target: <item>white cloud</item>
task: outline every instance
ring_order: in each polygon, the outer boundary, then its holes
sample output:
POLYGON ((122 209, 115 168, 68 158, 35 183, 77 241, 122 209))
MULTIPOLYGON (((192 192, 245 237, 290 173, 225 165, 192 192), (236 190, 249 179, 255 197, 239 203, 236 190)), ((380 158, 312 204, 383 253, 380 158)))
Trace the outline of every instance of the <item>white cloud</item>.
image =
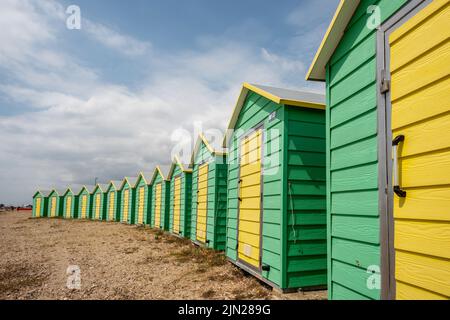
POLYGON ((133 37, 126 35, 120 33, 104 25, 97 23, 91 21, 87 19, 83 19, 83 25, 82 29, 86 31, 89 35, 102 44, 119 52, 130 57, 141 56, 149 53, 151 46, 150 42, 142 41, 138 40, 133 37))
MULTIPOLYGON (((243 42, 220 39, 203 39, 201 49, 156 55, 142 67, 151 71, 138 90, 121 86, 102 79, 100 71, 88 67, 57 45, 62 36, 53 30, 63 17, 57 2, 46 2, 46 15, 25 0, 8 2, 7 10, 16 12, 17 18, 5 23, 0 9, 0 30, 17 29, 23 21, 35 20, 23 30, 18 42, 3 33, 0 37, 8 40, 0 53, 0 71, 5 70, 13 81, 7 83, 0 81, 0 91, 4 97, 32 107, 32 112, 0 117, 0 181, 4 182, 0 187, 0 201, 29 202, 32 193, 38 187, 61 187, 70 184, 92 184, 96 176, 100 182, 137 174, 140 170, 151 171, 158 164, 167 165, 170 161, 171 150, 177 142, 171 139, 173 132, 193 132, 195 123, 201 123, 204 130, 224 130, 243 81, 296 88, 306 87, 303 77, 305 66, 295 58, 289 58, 243 42), (20 10, 14 10, 20 5, 20 10)), ((92 22, 93 28, 86 27, 90 35, 108 47, 130 56, 147 54, 151 45, 92 22)))

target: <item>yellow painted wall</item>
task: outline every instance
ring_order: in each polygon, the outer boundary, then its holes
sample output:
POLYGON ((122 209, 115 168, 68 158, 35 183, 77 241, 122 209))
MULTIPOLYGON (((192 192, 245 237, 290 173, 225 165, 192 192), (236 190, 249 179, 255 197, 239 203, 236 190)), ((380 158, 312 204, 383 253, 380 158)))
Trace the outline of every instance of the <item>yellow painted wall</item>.
POLYGON ((260 264, 261 216, 260 199, 261 201, 261 160, 262 130, 258 130, 242 140, 240 147, 240 181, 239 194, 241 199, 239 205, 238 238, 238 258, 243 261, 254 267, 259 268, 260 264))
POLYGON ((173 207, 174 212, 173 229, 174 233, 180 233, 180 224, 181 204, 181 177, 176 177, 175 180, 174 190, 173 207))
POLYGON ((37 217, 41 217, 41 203, 42 199, 41 198, 37 198, 36 201, 36 205, 35 216, 37 217))
POLYGON ((197 240, 203 243, 207 242, 206 241, 207 222, 208 190, 208 174, 209 166, 207 163, 199 167, 198 184, 197 209, 197 228, 196 226, 197 234, 197 240))
POLYGON ((115 218, 115 197, 116 193, 115 192, 111 192, 109 195, 109 210, 108 214, 109 218, 109 221, 113 221, 115 218))
POLYGON ((156 189, 155 208, 155 226, 156 228, 160 228, 161 218, 161 214, 162 194, 162 187, 161 183, 160 183, 156 185, 156 189))
POLYGON ((406 198, 400 198, 394 195, 394 230, 396 299, 437 299, 450 297, 450 77, 450 2, 446 0, 435 0, 398 29, 392 33, 389 39, 391 48, 392 110, 392 123, 393 137, 404 134, 405 138, 399 149, 399 158, 400 184, 407 193, 406 198))
POLYGON ((144 210, 145 192, 145 187, 143 186, 141 186, 138 191, 138 198, 137 196, 138 202, 138 224, 143 224, 144 222, 144 210))
POLYGON ((66 199, 66 210, 65 214, 66 218, 71 218, 71 216, 72 210, 71 212, 72 206, 72 198, 71 196, 67 196, 66 199))

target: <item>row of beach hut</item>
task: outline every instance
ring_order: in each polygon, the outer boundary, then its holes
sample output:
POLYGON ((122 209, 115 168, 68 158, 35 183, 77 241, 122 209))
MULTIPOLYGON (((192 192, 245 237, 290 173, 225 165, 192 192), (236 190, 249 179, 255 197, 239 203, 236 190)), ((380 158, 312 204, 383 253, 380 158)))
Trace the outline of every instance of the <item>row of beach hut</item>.
POLYGON ((195 146, 190 164, 184 166, 176 157, 167 176, 157 167, 153 173, 93 187, 36 193, 34 203, 34 216, 86 218, 150 225, 224 252, 229 260, 274 287, 287 291, 296 288, 327 287, 329 299, 449 299, 450 293, 450 0, 341 0, 330 26, 307 74, 307 80, 325 82, 325 95, 247 84, 243 86, 230 120, 221 150, 214 150, 202 135, 195 146))
POLYGON ((184 165, 176 155, 166 173, 158 165, 152 173, 140 172, 137 177, 126 177, 122 180, 94 186, 83 186, 76 190, 69 188, 63 190, 37 191, 34 197, 34 216, 111 221, 148 226, 169 232, 177 236, 190 239, 196 244, 224 252, 230 260, 240 267, 276 288, 286 291, 298 288, 323 288, 326 284, 325 152, 324 95, 244 83, 229 124, 230 134, 223 139, 224 146, 229 145, 227 154, 219 147, 215 147, 201 134, 196 141, 189 164, 184 165))

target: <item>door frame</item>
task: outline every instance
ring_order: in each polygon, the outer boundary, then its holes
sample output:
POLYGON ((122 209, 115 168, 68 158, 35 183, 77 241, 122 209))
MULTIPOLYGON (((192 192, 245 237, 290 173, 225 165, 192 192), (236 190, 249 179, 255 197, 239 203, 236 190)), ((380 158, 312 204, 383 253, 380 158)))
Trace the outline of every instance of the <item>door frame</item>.
POLYGON ((236 247, 236 261, 250 269, 258 273, 262 273, 262 254, 263 250, 262 246, 263 242, 263 209, 263 203, 264 169, 263 163, 264 157, 264 140, 265 136, 264 127, 265 129, 264 122, 262 122, 247 131, 242 136, 237 139, 238 145, 238 180, 237 195, 238 199, 237 212, 237 226, 236 230, 237 234, 236 239, 237 242, 236 247), (242 140, 248 137, 259 130, 261 130, 261 156, 260 163, 261 161, 260 180, 260 228, 259 251, 259 266, 257 267, 253 266, 239 258, 239 232, 240 210, 240 202, 239 198, 241 186, 239 182, 241 178, 241 146, 242 140))
POLYGON ((389 35, 425 7, 433 1, 431 0, 410 0, 390 18, 381 25, 377 31, 377 83, 378 127, 378 157, 379 161, 378 166, 378 177, 380 229, 380 239, 381 249, 380 256, 381 292, 381 299, 386 300, 393 300, 396 298, 395 265, 394 231, 392 172, 392 150, 391 109, 391 87, 387 92, 382 92, 381 87, 384 80, 388 80, 390 85, 391 78, 389 69, 390 63, 390 58, 389 35))
MULTIPOLYGON (((207 224, 208 216, 208 194, 209 182, 208 184, 209 176, 209 169, 210 162, 209 162, 205 160, 200 164, 198 165, 197 182, 197 193, 196 198, 197 196, 196 217, 196 230, 195 241, 200 241, 198 238, 198 221, 199 203, 198 199, 200 178, 200 168, 206 165, 207 167, 207 171, 206 192, 206 208, 205 212, 206 216, 205 229, 205 241, 203 244, 207 245, 208 241, 207 237, 208 223, 207 224)), ((214 228, 216 227, 215 225, 214 228)))

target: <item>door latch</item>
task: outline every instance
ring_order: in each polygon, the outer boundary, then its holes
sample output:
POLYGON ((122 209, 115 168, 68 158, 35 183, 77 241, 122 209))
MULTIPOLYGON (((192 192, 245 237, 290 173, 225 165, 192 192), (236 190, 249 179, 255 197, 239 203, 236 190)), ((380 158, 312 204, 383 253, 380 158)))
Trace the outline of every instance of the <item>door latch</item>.
POLYGON ((380 92, 383 94, 389 91, 390 90, 391 82, 388 78, 387 80, 386 71, 384 68, 382 71, 381 69, 381 75, 380 92))

